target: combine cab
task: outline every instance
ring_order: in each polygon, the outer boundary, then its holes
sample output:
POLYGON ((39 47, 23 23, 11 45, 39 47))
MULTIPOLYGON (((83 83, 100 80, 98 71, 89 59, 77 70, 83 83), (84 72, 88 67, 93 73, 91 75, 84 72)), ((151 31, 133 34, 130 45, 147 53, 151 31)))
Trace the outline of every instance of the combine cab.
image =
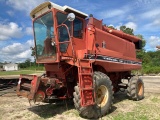
POLYGON ((44 64, 46 73, 42 76, 30 75, 21 75, 17 89, 17 94, 25 97, 36 102, 49 100, 52 99, 57 99, 57 100, 73 98, 75 107, 79 112, 81 116, 88 118, 98 118, 107 114, 112 107, 113 93, 118 92, 122 88, 128 90, 128 96, 133 100, 141 100, 144 96, 144 88, 143 81, 139 77, 131 75, 131 70, 137 70, 142 68, 142 62, 136 58, 136 49, 141 49, 141 40, 137 37, 126 34, 121 31, 111 29, 103 25, 102 24, 102 20, 98 20, 92 16, 88 17, 89 15, 67 6, 60 6, 51 2, 46 2, 41 4, 31 11, 30 15, 32 19, 33 23, 34 38, 35 42, 36 62, 44 64), (128 84, 123 83, 121 79, 128 81, 128 84))

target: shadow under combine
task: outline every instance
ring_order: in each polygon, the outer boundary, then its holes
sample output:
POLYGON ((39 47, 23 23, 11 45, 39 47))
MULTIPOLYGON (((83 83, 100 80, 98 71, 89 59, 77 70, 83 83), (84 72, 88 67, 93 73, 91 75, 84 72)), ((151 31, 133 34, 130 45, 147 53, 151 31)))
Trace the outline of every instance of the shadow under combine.
MULTIPOLYGON (((44 105, 39 105, 33 106, 27 109, 30 111, 45 119, 53 117, 58 114, 62 114, 62 113, 67 111, 68 110, 75 109, 72 99, 71 100, 67 100, 65 103, 65 101, 61 101, 54 103, 47 103, 44 105)), ((113 103, 114 103, 111 110, 110 110, 109 114, 115 111, 116 111, 117 107, 115 106, 114 105, 114 104, 122 101, 128 99, 127 94, 126 96, 126 92, 116 92, 118 93, 114 94, 114 98, 113 103)))
POLYGON ((45 119, 48 118, 54 117, 54 116, 58 114, 62 114, 64 112, 68 110, 74 109, 75 108, 73 102, 70 100, 65 100, 67 101, 62 100, 61 101, 54 103, 47 103, 44 105, 38 105, 28 108, 28 110, 32 112, 45 119))
POLYGON ((114 101, 113 102, 114 104, 113 105, 124 100, 129 99, 129 97, 127 95, 127 91, 122 92, 120 91, 118 92, 113 95, 114 97, 114 101))

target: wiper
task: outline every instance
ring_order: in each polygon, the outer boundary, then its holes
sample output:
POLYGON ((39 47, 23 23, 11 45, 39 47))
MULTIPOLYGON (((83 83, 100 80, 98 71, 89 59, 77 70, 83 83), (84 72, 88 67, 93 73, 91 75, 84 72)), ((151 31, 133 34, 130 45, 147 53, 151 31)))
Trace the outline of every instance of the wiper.
POLYGON ((45 27, 47 28, 47 27, 41 18, 40 19, 40 20, 45 27))

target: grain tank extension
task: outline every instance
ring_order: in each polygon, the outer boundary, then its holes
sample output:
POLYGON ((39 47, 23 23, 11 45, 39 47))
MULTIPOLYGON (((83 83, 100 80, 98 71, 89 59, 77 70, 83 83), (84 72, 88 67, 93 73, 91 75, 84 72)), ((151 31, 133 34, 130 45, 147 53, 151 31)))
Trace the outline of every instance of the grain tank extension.
POLYGON ((142 41, 137 37, 126 34, 121 31, 111 29, 103 25, 101 20, 96 19, 92 16, 88 17, 88 15, 68 6, 60 6, 51 2, 44 2, 31 11, 30 15, 32 19, 33 23, 34 38, 35 42, 36 62, 44 64, 46 73, 41 76, 31 75, 20 75, 20 77, 17 88, 17 95, 25 97, 36 102, 42 101, 48 101, 52 99, 61 100, 73 98, 73 100, 75 107, 79 112, 82 117, 91 118, 98 118, 107 114, 112 106, 113 98, 113 94, 122 89, 126 89, 129 97, 133 100, 141 100, 144 96, 144 85, 141 78, 131 75, 131 70, 137 70, 142 68, 142 62, 136 58, 136 49, 141 49, 141 45, 142 41), (121 82, 125 80, 129 83, 128 84, 121 82))

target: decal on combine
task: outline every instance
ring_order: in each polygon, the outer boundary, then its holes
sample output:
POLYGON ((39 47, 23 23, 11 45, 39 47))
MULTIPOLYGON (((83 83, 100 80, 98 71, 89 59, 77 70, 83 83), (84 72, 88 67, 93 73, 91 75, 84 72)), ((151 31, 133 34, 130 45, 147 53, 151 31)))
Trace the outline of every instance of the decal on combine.
POLYGON ((119 58, 109 57, 109 56, 95 55, 97 56, 93 55, 87 54, 85 55, 85 59, 90 59, 103 60, 107 61, 120 63, 127 64, 141 65, 142 65, 142 62, 133 61, 131 60, 127 60, 119 58))

